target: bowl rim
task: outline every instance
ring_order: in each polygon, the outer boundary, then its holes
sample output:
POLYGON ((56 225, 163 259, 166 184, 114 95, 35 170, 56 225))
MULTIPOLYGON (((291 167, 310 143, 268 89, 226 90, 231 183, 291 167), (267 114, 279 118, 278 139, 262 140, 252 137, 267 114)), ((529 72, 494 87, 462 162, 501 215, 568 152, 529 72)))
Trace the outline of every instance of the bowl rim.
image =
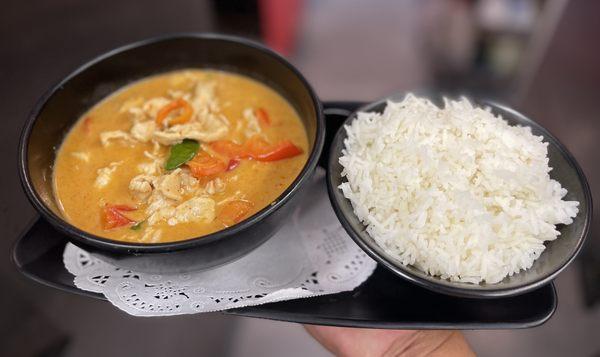
MULTIPOLYGON (((334 184, 333 179, 333 167, 336 163, 341 153, 333 149, 338 143, 346 138, 345 126, 355 119, 358 112, 365 111, 371 111, 375 107, 384 103, 390 99, 404 98, 409 92, 404 92, 390 95, 382 99, 371 102, 359 108, 347 117, 336 133, 331 144, 332 148, 329 153, 326 182, 329 196, 335 213, 345 230, 359 247, 380 264, 395 274, 409 281, 432 291, 460 297, 473 298, 494 298, 518 295, 534 290, 550 282, 572 262, 580 252, 589 234, 593 211, 592 196, 588 182, 583 171, 573 156, 568 150, 548 129, 516 110, 495 100, 463 95, 461 96, 476 104, 492 107, 509 113, 522 119, 529 126, 533 125, 542 132, 545 138, 548 137, 554 141, 559 151, 563 154, 570 165, 574 168, 583 190, 584 199, 588 209, 584 218, 584 226, 583 231, 569 257, 556 269, 534 281, 511 287, 500 287, 470 288, 450 282, 443 284, 432 279, 428 280, 412 272, 408 267, 390 260, 379 252, 375 242, 366 242, 359 233, 355 231, 343 211, 341 205, 341 201, 348 201, 334 184)), ((434 93, 428 92, 423 96, 430 99, 432 95, 447 98, 454 98, 458 96, 441 93, 434 93)))
POLYGON ((209 32, 205 33, 184 32, 165 35, 144 39, 123 45, 103 53, 86 62, 77 68, 44 93, 36 103, 27 118, 21 132, 18 150, 18 168, 21 185, 29 201, 40 214, 54 226, 66 233, 69 238, 82 245, 121 254, 164 253, 189 249, 227 239, 232 239, 241 232, 259 223, 286 204, 305 184, 311 176, 317 164, 323 148, 325 136, 325 126, 322 105, 314 90, 302 74, 288 61, 282 56, 273 50, 254 41, 246 38, 209 32), (239 223, 213 233, 179 241, 159 243, 144 243, 124 242, 105 238, 89 233, 74 226, 48 208, 33 186, 29 171, 29 160, 28 153, 29 141, 32 130, 47 102, 70 81, 93 66, 116 55, 153 44, 183 39, 189 39, 230 42, 257 50, 269 56, 291 71, 299 80, 306 90, 314 107, 316 119, 316 128, 314 144, 305 164, 295 180, 271 203, 253 215, 239 223))

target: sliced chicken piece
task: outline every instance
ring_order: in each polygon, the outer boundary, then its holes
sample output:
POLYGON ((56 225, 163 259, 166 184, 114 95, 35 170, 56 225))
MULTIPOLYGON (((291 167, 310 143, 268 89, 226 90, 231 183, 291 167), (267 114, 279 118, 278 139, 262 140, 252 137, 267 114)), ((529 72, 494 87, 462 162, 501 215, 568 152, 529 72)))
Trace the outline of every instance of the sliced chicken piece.
POLYGON ((173 217, 166 221, 170 225, 195 221, 204 222, 212 222, 215 218, 215 201, 206 197, 195 197, 177 206, 175 209, 173 217))
POLYGON ((243 111, 243 117, 245 126, 244 131, 244 137, 249 138, 256 135, 260 135, 262 132, 262 130, 258 119, 254 112, 254 109, 248 108, 243 111))
POLYGON ((158 155, 159 151, 159 144, 154 142, 155 146, 153 152, 144 151, 144 156, 148 157, 152 161, 148 162, 144 162, 137 165, 138 171, 144 174, 154 176, 158 176, 162 174, 164 166, 165 159, 158 155))
POLYGON ((114 131, 107 131, 100 133, 100 138, 102 146, 106 147, 110 145, 114 141, 120 141, 124 143, 130 144, 130 145, 135 143, 135 141, 129 134, 124 131, 120 130, 114 131))
POLYGON ((143 200, 147 199, 153 191, 154 187, 154 182, 156 178, 152 176, 143 174, 134 177, 129 184, 129 189, 138 199, 143 200))
POLYGON ((158 189, 165 197, 173 200, 178 201, 182 199, 181 176, 182 170, 178 168, 174 170, 170 173, 159 178, 157 185, 158 189))
POLYGON ((149 215, 153 214, 161 209, 165 207, 173 207, 173 201, 168 199, 162 195, 161 191, 154 190, 151 196, 148 201, 148 205, 145 212, 149 215))
POLYGON ((140 163, 137 167, 139 172, 140 172, 146 175, 156 176, 161 174, 163 165, 160 161, 151 161, 153 162, 140 163))
POLYGON ((157 127, 156 123, 150 119, 149 121, 135 122, 130 131, 131 136, 135 139, 141 142, 147 142, 151 140, 155 131, 156 131, 157 127))
POLYGON ((144 233, 140 239, 141 242, 154 243, 160 242, 160 238, 163 232, 159 229, 155 229, 150 227, 144 231, 144 233))
POLYGON ((193 122, 180 125, 175 125, 164 130, 160 131, 155 131, 153 138, 162 145, 173 145, 178 143, 185 139, 192 139, 203 142, 209 142, 221 139, 228 133, 228 128, 226 124, 216 117, 215 116, 214 120, 210 120, 204 123, 193 122))
POLYGON ((225 187, 225 183, 219 177, 208 182, 205 187, 205 190, 207 194, 212 195, 216 193, 220 193, 224 191, 225 187))
POLYGON ((197 191, 199 187, 199 183, 198 179, 197 179, 190 174, 189 170, 185 169, 183 169, 180 174, 181 180, 181 188, 184 194, 189 194, 197 192, 197 191))
POLYGON ((154 190, 148 200, 148 206, 146 209, 146 213, 148 217, 147 221, 149 225, 153 225, 160 221, 168 219, 172 217, 174 212, 175 201, 171 200, 167 198, 158 190, 154 190))
POLYGON ((147 116, 151 119, 153 120, 156 118, 158 111, 171 102, 171 100, 167 98, 161 97, 156 97, 146 101, 142 107, 142 109, 147 116))
POLYGON ((203 123, 204 130, 211 131, 226 130, 226 132, 229 130, 230 124, 229 120, 224 116, 220 114, 210 114, 207 118, 203 123))
POLYGON ((112 162, 107 167, 101 168, 97 170, 97 177, 94 183, 94 186, 99 189, 106 187, 110 183, 113 174, 116 170, 118 166, 122 164, 122 160, 118 162, 112 162))
POLYGON ((175 212, 175 208, 172 206, 166 206, 159 209, 152 214, 148 217, 147 221, 149 225, 153 225, 161 221, 165 221, 173 217, 175 212))
POLYGON ((209 82, 201 81, 196 84, 193 95, 191 99, 191 104, 197 117, 201 122, 203 117, 210 113, 215 113, 220 110, 218 101, 216 97, 216 82, 209 82))
POLYGON ((134 107, 129 110, 130 115, 131 113, 131 118, 134 123, 135 123, 147 120, 149 119, 140 107, 134 107))

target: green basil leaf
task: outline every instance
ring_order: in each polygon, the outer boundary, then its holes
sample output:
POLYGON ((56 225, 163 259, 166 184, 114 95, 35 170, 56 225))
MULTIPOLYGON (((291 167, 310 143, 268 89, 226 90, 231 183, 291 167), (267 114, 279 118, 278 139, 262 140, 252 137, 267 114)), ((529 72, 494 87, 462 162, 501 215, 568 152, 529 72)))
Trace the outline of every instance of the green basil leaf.
POLYGON ((132 226, 129 228, 132 230, 136 230, 134 231, 140 230, 142 225, 145 221, 146 220, 141 220, 143 221, 140 221, 136 223, 132 226))
POLYGON ((165 170, 173 170, 177 168, 190 160, 195 156, 199 149, 199 144, 197 141, 190 139, 185 139, 180 143, 176 144, 171 147, 170 155, 165 165, 165 170))

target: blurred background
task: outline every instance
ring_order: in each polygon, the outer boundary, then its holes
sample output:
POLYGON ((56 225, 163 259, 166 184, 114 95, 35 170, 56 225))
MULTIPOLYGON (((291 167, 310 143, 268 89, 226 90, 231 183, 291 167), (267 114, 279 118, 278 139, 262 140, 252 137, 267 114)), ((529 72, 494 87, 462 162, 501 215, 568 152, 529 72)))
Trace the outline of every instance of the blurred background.
MULTIPOLYGON (((232 1, 184 0, 158 1, 3 0, 0 15, 0 149, 4 169, 0 177, 0 224, 4 236, 0 243, 4 258, 0 260, 0 356, 329 356, 327 352, 307 336, 300 325, 227 316, 218 313, 157 319, 129 317, 106 303, 60 292, 24 279, 8 259, 11 245, 35 215, 21 190, 16 171, 18 135, 26 117, 36 100, 52 85, 81 64, 110 49, 137 40, 168 33, 210 31, 236 34, 260 40, 283 54, 304 73, 322 100, 372 100, 394 92, 430 88, 474 92, 505 101, 548 128, 569 148, 584 169, 596 198, 600 197, 600 165, 597 158, 600 123, 598 108, 600 104, 600 2, 580 0, 369 0, 285 0, 232 1)), ((543 326, 527 330, 465 332, 474 349, 482 356, 600 356, 600 238, 593 232, 599 232, 598 217, 593 222, 592 234, 582 254, 556 281, 559 298, 558 310, 552 319, 543 326)))

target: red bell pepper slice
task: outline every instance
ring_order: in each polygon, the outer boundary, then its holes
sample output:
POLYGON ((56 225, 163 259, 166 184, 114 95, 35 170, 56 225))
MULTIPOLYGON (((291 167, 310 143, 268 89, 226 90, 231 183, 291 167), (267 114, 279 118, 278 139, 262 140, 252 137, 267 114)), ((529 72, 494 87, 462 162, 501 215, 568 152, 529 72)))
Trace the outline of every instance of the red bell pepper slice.
POLYGON ((216 141, 210 144, 212 149, 219 154, 229 158, 238 160, 243 159, 254 159, 260 161, 276 161, 293 157, 302 154, 303 150, 288 140, 282 141, 274 145, 270 144, 260 137, 254 136, 247 141, 244 145, 240 145, 228 140, 224 140, 216 141))
POLYGON ((230 159, 230 160, 227 167, 227 171, 231 171, 235 169, 240 164, 241 160, 237 159, 230 159))
POLYGON ((186 164, 190 169, 192 176, 199 178, 218 174, 227 171, 228 165, 224 162, 216 158, 212 157, 205 152, 200 152, 191 160, 186 163, 186 164))
POLYGON ((224 205, 221 211, 218 216, 218 220, 226 226, 230 226, 239 222, 244 219, 253 207, 254 205, 252 202, 240 200, 235 200, 229 202, 224 205))
POLYGON ((288 140, 285 140, 273 145, 268 144, 265 140, 257 137, 253 137, 245 144, 252 158, 259 161, 266 161, 266 162, 282 160, 302 154, 302 149, 297 146, 288 140))
POLYGON ((131 211, 137 210, 135 208, 130 206, 124 205, 113 205, 107 204, 103 209, 104 229, 111 229, 124 226, 130 225, 136 222, 132 220, 123 215, 122 212, 131 211))
POLYGON ((232 159, 238 159, 249 158, 248 154, 243 146, 229 140, 219 140, 211 143, 210 146, 212 150, 219 154, 232 159))
POLYGON ((161 126, 170 113, 177 110, 181 110, 179 114, 171 119, 168 124, 171 125, 182 124, 187 122, 191 119, 193 112, 193 108, 188 102, 183 99, 178 99, 169 103, 160 109, 157 114, 156 119, 156 123, 161 126))

